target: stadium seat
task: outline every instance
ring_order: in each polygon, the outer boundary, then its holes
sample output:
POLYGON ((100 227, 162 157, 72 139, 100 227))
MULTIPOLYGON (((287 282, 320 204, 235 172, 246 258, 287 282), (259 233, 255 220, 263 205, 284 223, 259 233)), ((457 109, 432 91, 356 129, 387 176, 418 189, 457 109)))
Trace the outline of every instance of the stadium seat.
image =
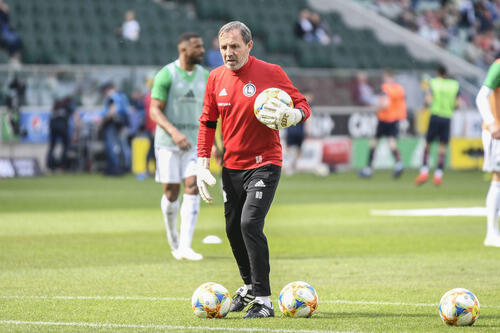
POLYGON ((265 59, 267 61, 272 63, 277 64, 283 67, 297 67, 297 63, 294 56, 289 54, 279 54, 273 53, 275 54, 268 54, 265 59))
POLYGON ((49 1, 31 0, 19 0, 11 3, 11 21, 20 33, 24 42, 23 61, 30 63, 60 63, 66 61, 72 63, 144 64, 156 63, 163 64, 177 56, 176 43, 178 36, 187 30, 200 33, 208 49, 212 38, 216 36, 221 25, 230 20, 241 20, 251 28, 255 40, 254 55, 288 66, 351 68, 380 68, 394 65, 395 68, 426 67, 429 63, 415 61, 405 49, 385 45, 378 40, 371 30, 349 28, 338 13, 321 14, 323 19, 333 32, 342 38, 340 46, 303 44, 294 36, 293 25, 301 8, 307 7, 307 0, 239 0, 236 6, 233 0, 174 0, 167 6, 148 0, 53 0, 49 1), (141 26, 140 42, 135 47, 120 44, 114 32, 122 23, 124 14, 127 9, 133 9, 141 26), (88 48, 87 37, 98 41, 88 48), (50 43, 58 52, 49 51, 50 43), (150 50, 146 56, 137 54, 142 52, 150 50), (41 33, 44 37, 43 43, 38 37, 41 33), (195 9, 194 15, 190 8, 193 4, 195 9), (386 56, 387 52, 395 55, 386 56))
POLYGON ((0 64, 4 64, 8 62, 9 61, 9 57, 7 53, 5 52, 0 52, 0 64))

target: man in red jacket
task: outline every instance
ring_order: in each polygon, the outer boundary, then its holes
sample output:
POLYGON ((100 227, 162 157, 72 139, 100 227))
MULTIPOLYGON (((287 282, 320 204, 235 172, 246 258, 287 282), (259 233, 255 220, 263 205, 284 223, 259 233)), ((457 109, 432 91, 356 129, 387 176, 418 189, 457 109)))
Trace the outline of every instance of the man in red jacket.
POLYGON ((206 185, 213 186, 215 181, 208 168, 210 155, 218 118, 220 117, 223 143, 225 149, 222 176, 226 225, 226 232, 243 281, 245 285, 236 291, 230 311, 242 311, 253 300, 244 318, 273 317, 274 312, 270 297, 271 293, 269 279, 269 254, 267 240, 263 232, 265 218, 269 210, 280 178, 282 162, 282 151, 278 129, 295 125, 306 120, 310 114, 310 108, 305 98, 294 86, 280 66, 265 62, 249 55, 253 45, 251 33, 246 25, 237 20, 223 25, 218 34, 220 49, 224 64, 211 72, 208 78, 198 137, 198 164, 197 181, 201 197, 208 203, 213 202, 206 185), (259 93, 270 87, 279 88, 287 92, 293 100, 294 108, 289 107, 273 99, 264 106, 260 122, 254 114, 254 102, 259 93))

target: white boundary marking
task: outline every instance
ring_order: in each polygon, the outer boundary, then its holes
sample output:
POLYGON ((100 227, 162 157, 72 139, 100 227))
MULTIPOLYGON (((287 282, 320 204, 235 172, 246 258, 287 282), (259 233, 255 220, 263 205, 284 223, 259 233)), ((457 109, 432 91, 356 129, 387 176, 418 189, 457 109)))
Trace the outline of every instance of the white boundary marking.
MULTIPOLYGON (((37 321, 0 320, 0 325, 31 326, 48 326, 71 327, 106 328, 152 329, 159 330, 194 331, 221 331, 244 332, 260 332, 283 333, 362 333, 364 332, 344 331, 316 330, 277 329, 261 328, 246 328, 244 327, 238 328, 203 326, 190 326, 159 324, 129 324, 107 323, 73 322, 37 321)), ((124 301, 189 301, 189 298, 177 297, 153 297, 131 296, 36 296, 8 295, 0 295, 0 299, 34 299, 75 300, 101 300, 124 301)), ((437 307, 439 304, 423 303, 391 302, 365 301, 331 300, 320 300, 321 303, 340 304, 375 305, 404 306, 429 307, 437 307)), ((483 308, 500 308, 500 306, 488 306, 482 305, 483 308)))
POLYGON ((482 217, 486 216, 486 207, 453 207, 451 208, 441 208, 419 209, 393 210, 371 210, 370 212, 372 216, 438 216, 465 216, 482 217))
MULTIPOLYGON (((99 300, 103 301, 107 300, 116 301, 190 301, 190 298, 182 297, 154 297, 132 296, 51 296, 43 295, 39 296, 21 295, 0 295, 0 299, 42 299, 46 300, 50 299, 57 300, 99 300)), ((370 305, 406 306, 425 307, 437 307, 438 303, 422 303, 400 302, 370 301, 365 301, 361 300, 359 301, 341 300, 321 299, 319 303, 336 304, 370 305)), ((482 304, 481 308, 500 308, 500 306, 490 306, 482 304)))
MULTIPOLYGON (((153 297, 131 296, 28 296, 14 295, 10 296, 6 295, 0 295, 0 299, 43 299, 66 300, 101 300, 124 301, 190 301, 190 298, 180 297, 153 297)), ((438 304, 411 303, 397 302, 360 301, 336 300, 330 300, 321 300, 322 303, 339 304, 347 304, 370 305, 383 305, 406 306, 412 306, 425 307, 438 306, 438 304)))
POLYGON ((131 296, 33 296, 11 295, 13 296, 5 295, 0 295, 0 299, 49 299, 72 300, 114 300, 118 301, 122 300, 125 301, 129 300, 134 301, 187 301, 191 298, 179 297, 153 297, 131 296))
POLYGON ((221 327, 199 326, 186 326, 178 325, 156 324, 146 324, 142 325, 138 324, 127 324, 105 323, 72 322, 32 321, 4 320, 0 320, 0 325, 22 325, 45 326, 60 326, 79 327, 102 328, 120 328, 143 329, 155 329, 159 330, 162 329, 186 331, 221 331, 246 332, 262 332, 285 333, 302 333, 300 332, 309 333, 363 333, 361 332, 336 331, 316 330, 305 330, 283 329, 255 328, 237 328, 221 327))
POLYGON ((406 306, 427 307, 437 307, 438 305, 439 304, 419 303, 414 303, 396 302, 392 302, 370 301, 359 301, 337 300, 321 300, 319 301, 323 303, 338 304, 345 304, 366 305, 381 305, 402 306, 406 306))

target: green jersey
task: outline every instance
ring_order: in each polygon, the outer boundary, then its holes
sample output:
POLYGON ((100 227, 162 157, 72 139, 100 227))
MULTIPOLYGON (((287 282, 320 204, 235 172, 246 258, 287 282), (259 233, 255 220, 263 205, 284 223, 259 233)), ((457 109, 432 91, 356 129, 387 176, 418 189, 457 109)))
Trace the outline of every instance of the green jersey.
POLYGON ((500 85, 500 60, 496 60, 490 67, 488 70, 488 72, 483 85, 487 86, 488 87, 493 90, 496 90, 500 85))
POLYGON ((451 118, 456 105, 456 101, 459 90, 459 83, 453 79, 438 77, 430 80, 430 87, 432 95, 432 102, 430 108, 431 114, 446 118, 451 118))
POLYGON ((483 85, 488 87, 494 92, 489 95, 489 101, 492 113, 498 125, 500 125, 500 59, 497 59, 490 67, 483 85))
MULTIPOLYGON (((180 68, 179 59, 163 67, 155 76, 151 94, 151 98, 167 102, 163 112, 168 121, 174 125, 179 131, 185 134, 192 146, 196 146, 199 123, 198 119, 201 115, 208 73, 202 66, 196 64, 193 71, 189 73, 180 68)), ((155 147, 164 147, 175 150, 179 148, 173 141, 171 135, 166 132, 161 126, 157 125, 155 135, 155 147)))

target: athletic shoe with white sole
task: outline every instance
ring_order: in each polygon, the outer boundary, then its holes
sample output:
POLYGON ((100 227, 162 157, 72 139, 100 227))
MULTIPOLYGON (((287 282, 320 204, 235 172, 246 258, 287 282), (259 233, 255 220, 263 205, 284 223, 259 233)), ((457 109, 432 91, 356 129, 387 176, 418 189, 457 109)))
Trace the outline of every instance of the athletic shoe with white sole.
POLYGON ((172 250, 172 252, 171 252, 173 257, 177 260, 182 260, 182 254, 179 249, 175 249, 177 250, 172 250))
POLYGON ((184 248, 179 250, 183 259, 194 261, 198 261, 203 259, 203 255, 200 254, 196 252, 191 248, 184 248))
POLYGON ((259 318, 274 317, 274 311, 271 304, 271 307, 267 307, 263 302, 258 302, 256 299, 248 310, 244 318, 259 318))
POLYGON ((238 289, 233 297, 229 312, 239 312, 243 311, 246 306, 255 299, 255 296, 253 295, 251 290, 249 290, 244 286, 238 289))
POLYGON ((496 235, 492 235, 494 236, 487 236, 484 241, 484 246, 496 247, 500 247, 500 236, 496 235))

